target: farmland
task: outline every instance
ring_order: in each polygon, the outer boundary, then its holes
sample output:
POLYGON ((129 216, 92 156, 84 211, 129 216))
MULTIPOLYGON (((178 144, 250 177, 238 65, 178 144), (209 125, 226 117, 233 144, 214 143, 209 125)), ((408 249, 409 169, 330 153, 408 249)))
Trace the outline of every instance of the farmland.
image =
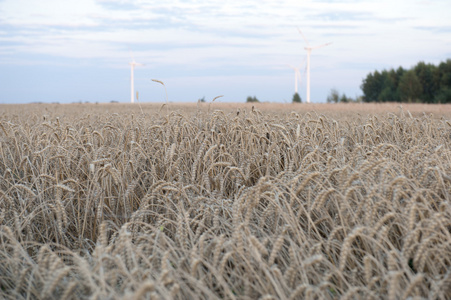
POLYGON ((199 105, 176 104, 162 105, 139 104, 1 105, 0 113, 0 298, 11 299, 199 299, 405 299, 412 298, 447 299, 451 293, 451 107, 443 105, 350 104, 346 105, 297 105, 203 103, 199 105))

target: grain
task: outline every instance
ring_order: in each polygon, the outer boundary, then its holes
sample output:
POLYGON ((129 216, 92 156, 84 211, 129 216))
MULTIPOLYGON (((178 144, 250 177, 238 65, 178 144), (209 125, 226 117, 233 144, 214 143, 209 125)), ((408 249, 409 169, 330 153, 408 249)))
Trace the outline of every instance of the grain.
POLYGON ((166 113, 157 105, 59 105, 1 106, 0 114, 0 298, 39 299, 49 298, 154 299, 286 299, 321 298, 406 299, 412 297, 443 299, 450 293, 451 227, 451 152, 447 106, 411 106, 406 114, 387 104, 381 104, 382 109, 372 105, 276 106, 261 104, 237 106, 215 102, 212 110, 210 104, 187 106, 165 102, 166 113))

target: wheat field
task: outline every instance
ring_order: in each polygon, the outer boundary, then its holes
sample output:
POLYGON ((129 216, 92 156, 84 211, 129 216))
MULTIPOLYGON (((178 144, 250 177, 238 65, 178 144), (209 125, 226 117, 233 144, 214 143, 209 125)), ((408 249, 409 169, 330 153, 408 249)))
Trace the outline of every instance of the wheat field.
POLYGON ((437 109, 431 114, 396 107, 376 111, 370 106, 360 106, 358 114, 353 106, 335 106, 338 110, 312 111, 309 106, 291 106, 287 109, 268 108, 263 105, 220 108, 215 104, 184 109, 173 106, 55 105, 1 106, 0 118, 0 298, 5 299, 451 299, 451 127, 449 110, 437 109))

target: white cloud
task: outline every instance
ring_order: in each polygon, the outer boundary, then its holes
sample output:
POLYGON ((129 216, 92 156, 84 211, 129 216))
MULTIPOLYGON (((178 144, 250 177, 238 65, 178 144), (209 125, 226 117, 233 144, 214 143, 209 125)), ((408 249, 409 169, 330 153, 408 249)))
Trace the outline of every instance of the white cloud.
MULTIPOLYGON (((133 50, 136 60, 147 64, 152 70, 184 68, 186 76, 203 68, 210 75, 220 73, 222 69, 237 75, 252 70, 258 75, 278 78, 273 73, 280 72, 280 66, 287 63, 294 64, 300 63, 305 55, 304 43, 295 26, 300 26, 312 46, 332 41, 333 45, 314 51, 312 55, 312 69, 317 79, 326 78, 338 68, 351 74, 343 77, 353 80, 363 67, 369 68, 368 72, 381 67, 411 66, 419 60, 436 62, 447 58, 451 50, 451 22, 447 15, 451 8, 451 3, 447 0, 410 2, 406 0, 394 2, 390 0, 370 1, 274 1, 172 0, 168 1, 140 0, 76 0, 63 1, 53 0, 5 0, 0 2, 0 64, 37 64, 41 60, 48 64, 53 62, 78 65, 80 60, 107 68, 127 68, 129 49, 133 50)), ((287 77, 292 73, 287 68, 287 77)), ((359 82, 354 85, 358 91, 359 82)), ((320 85, 319 81, 311 82, 320 85)))
POLYGON ((53 0, 42 0, 38 1, 26 0, 5 0, 0 3, 2 11, 2 17, 3 21, 10 25, 19 26, 69 26, 73 27, 84 26, 93 26, 98 25, 88 16, 102 11, 100 7, 90 0, 65 1, 53 0))

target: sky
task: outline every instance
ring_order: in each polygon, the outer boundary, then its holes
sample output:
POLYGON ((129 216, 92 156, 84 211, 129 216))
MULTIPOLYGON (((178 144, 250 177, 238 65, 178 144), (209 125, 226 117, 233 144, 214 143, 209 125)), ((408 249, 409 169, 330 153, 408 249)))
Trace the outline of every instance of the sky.
POLYGON ((0 0, 0 103, 60 102, 130 102, 130 62, 134 60, 144 65, 135 67, 134 80, 139 102, 166 102, 165 86, 169 102, 194 102, 203 97, 207 102, 220 95, 218 102, 244 102, 248 96, 254 96, 262 102, 291 102, 294 92, 294 71, 287 65, 300 66, 299 94, 304 102, 306 98, 306 42, 298 31, 300 29, 311 47, 329 43, 333 44, 311 51, 311 102, 325 102, 333 87, 351 98, 363 95, 360 86, 368 73, 378 70, 402 67, 410 68, 421 61, 436 64, 451 58, 451 0, 422 1, 392 0, 359 1, 311 0, 284 1, 262 0, 158 0, 0 0), (157 79, 164 82, 165 87, 150 79, 157 79))

